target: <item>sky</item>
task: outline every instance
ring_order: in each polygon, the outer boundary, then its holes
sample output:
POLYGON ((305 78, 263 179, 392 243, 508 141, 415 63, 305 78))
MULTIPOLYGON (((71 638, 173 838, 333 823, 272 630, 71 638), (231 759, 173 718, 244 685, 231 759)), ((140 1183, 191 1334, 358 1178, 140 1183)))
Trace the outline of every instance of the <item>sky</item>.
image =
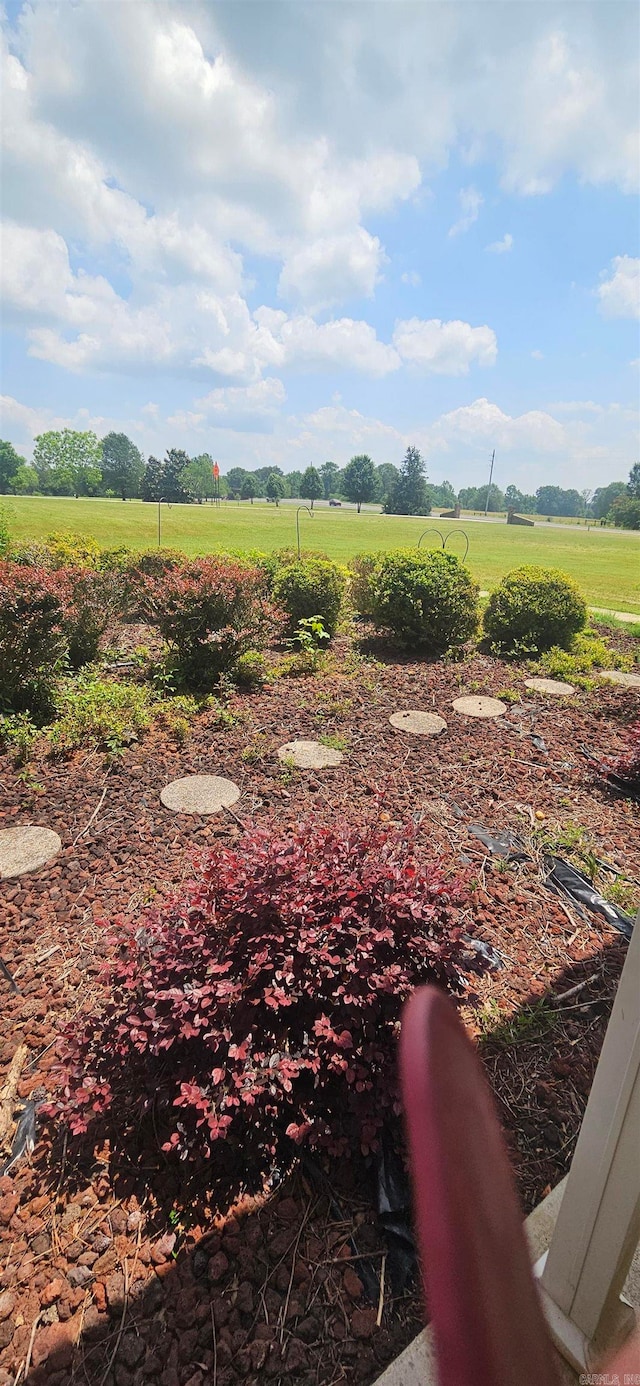
POLYGON ((34 435, 53 427, 125 431, 148 456, 172 446, 216 457, 222 468, 279 464, 285 471, 368 452, 376 463, 400 462, 408 444, 421 448, 431 480, 482 485, 495 447, 495 482, 531 491, 546 483, 594 488, 625 476, 638 455, 640 269, 638 231, 638 10, 634 2, 420 0, 238 0, 220 4, 140 0, 10 0, 2 18, 2 435, 30 457, 34 435))

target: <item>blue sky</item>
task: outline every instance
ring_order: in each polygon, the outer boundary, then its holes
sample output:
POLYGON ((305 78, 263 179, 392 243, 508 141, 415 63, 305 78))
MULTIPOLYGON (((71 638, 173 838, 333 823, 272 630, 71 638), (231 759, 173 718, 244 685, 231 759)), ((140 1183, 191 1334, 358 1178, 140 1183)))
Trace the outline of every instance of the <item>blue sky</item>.
POLYGON ((431 478, 459 486, 482 481, 494 446, 497 480, 531 489, 548 482, 591 488, 625 475, 638 454, 638 16, 632 3, 403 3, 244 0, 243 4, 35 0, 6 7, 3 25, 2 434, 28 455, 38 432, 50 427, 124 429, 147 454, 173 446, 212 453, 225 468, 279 463, 285 470, 368 451, 377 462, 400 460, 409 442, 422 448, 431 478))

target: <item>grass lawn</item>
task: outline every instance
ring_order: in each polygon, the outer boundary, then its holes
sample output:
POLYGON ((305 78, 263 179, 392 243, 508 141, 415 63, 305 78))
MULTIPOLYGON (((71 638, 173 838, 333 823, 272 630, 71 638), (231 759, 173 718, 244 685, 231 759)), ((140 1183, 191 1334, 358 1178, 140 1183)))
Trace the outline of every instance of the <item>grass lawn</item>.
MULTIPOLYGON (((435 525, 443 533, 464 527, 470 540, 468 564, 481 586, 490 590, 507 571, 525 562, 561 568, 577 580, 591 605, 640 614, 640 533, 540 524, 531 529, 507 526, 505 522, 485 523, 463 518, 460 522, 434 519, 387 516, 371 511, 319 508, 312 519, 305 513, 300 514, 301 544, 344 562, 361 550, 383 550, 416 542, 423 530, 435 525)), ((260 502, 224 503, 220 506, 162 506, 162 543, 194 555, 215 551, 256 548, 266 551, 296 544, 295 504, 285 503, 278 508, 260 502)), ((10 529, 15 539, 43 538, 55 530, 93 536, 103 546, 153 547, 157 544, 158 506, 141 502, 40 497, 1 498, 10 513, 10 529)), ((463 554, 464 546, 459 539, 449 541, 451 551, 463 554)), ((425 536, 424 546, 440 543, 436 533, 425 536)))

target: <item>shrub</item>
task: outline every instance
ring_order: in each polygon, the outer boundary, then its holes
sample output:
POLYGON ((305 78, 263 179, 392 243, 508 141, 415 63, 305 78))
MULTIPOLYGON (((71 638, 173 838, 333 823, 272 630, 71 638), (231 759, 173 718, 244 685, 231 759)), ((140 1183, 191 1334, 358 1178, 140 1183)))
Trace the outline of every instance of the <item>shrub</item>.
POLYGON ((25 765, 29 759, 31 751, 39 735, 39 730, 28 713, 22 713, 0 715, 0 745, 12 752, 16 765, 25 765))
POLYGON ((263 687, 268 674, 268 667, 264 655, 259 651, 249 650, 239 656, 234 671, 234 677, 237 684, 245 689, 258 689, 263 687))
POLYGON ((337 565, 326 559, 311 558, 298 560, 283 566, 275 576, 272 589, 274 600, 287 613, 290 631, 294 632, 302 619, 320 616, 328 635, 333 635, 337 627, 346 583, 345 575, 337 565))
POLYGON ((363 617, 373 619, 373 577, 383 560, 384 555, 380 553, 362 553, 355 556, 350 562, 350 580, 349 591, 356 612, 363 617))
POLYGON ((509 573, 492 593, 484 613, 484 630, 494 646, 500 651, 515 654, 535 653, 556 646, 568 649, 574 636, 585 626, 587 617, 586 603, 576 583, 561 571, 531 565, 518 568, 509 573))
POLYGON ((421 859, 414 825, 402 830, 372 826, 324 828, 308 824, 283 837, 274 829, 252 829, 235 849, 219 844, 204 861, 201 876, 183 899, 136 919, 118 918, 113 926, 105 980, 108 1000, 101 1014, 87 1014, 68 1028, 62 1044, 58 1094, 48 1112, 60 1112, 77 1134, 110 1108, 124 1134, 152 1109, 166 1136, 165 1150, 209 1158, 212 1142, 227 1139, 254 1178, 303 1141, 341 1155, 359 1141, 365 1149, 374 1147, 386 1116, 399 1110, 395 1055, 401 1006, 414 987, 427 980, 460 991, 463 962, 459 907, 464 901, 461 880, 446 878, 440 865, 421 859))
POLYGON ((144 607, 147 618, 156 624, 173 651, 179 676, 187 686, 205 691, 223 672, 232 670, 239 656, 247 649, 264 644, 278 629, 278 615, 266 596, 264 574, 237 561, 221 560, 214 557, 184 563, 180 569, 169 569, 162 577, 144 578, 144 607))
POLYGON ((13 561, 23 566, 50 568, 58 570, 70 566, 76 568, 97 568, 103 555, 97 542, 89 537, 63 532, 49 534, 46 541, 31 540, 25 543, 12 545, 10 555, 13 561))
POLYGON ((625 796, 640 801, 640 720, 630 727, 628 745, 624 752, 616 758, 604 758, 597 763, 598 773, 608 786, 625 796))
POLYGON ((26 710, 43 713, 50 707, 56 678, 67 657, 66 619, 68 592, 60 574, 41 568, 24 567, 14 562, 0 560, 0 706, 17 711, 26 710))
POLYGON ((151 722, 153 714, 151 695, 143 686, 134 683, 106 681, 88 672, 75 679, 69 679, 62 682, 56 694, 57 719, 48 730, 50 745, 55 752, 66 753, 86 744, 105 749, 112 754, 119 754, 126 745, 137 739, 139 732, 147 729, 151 722))
POLYGON ((477 607, 478 589, 468 570, 455 555, 440 551, 401 550, 384 555, 379 565, 373 567, 370 578, 371 614, 376 625, 391 632, 403 646, 437 653, 462 644, 475 634, 477 626, 477 607))
POLYGON ((589 675, 594 669, 615 668, 628 670, 633 668, 633 658, 609 647, 606 641, 593 632, 586 630, 578 633, 572 641, 570 651, 554 645, 543 654, 536 666, 537 670, 549 676, 571 682, 580 676, 589 675))
POLYGON ((98 652, 101 637, 111 623, 123 613, 126 602, 126 585, 120 574, 103 571, 93 571, 89 569, 66 569, 62 575, 68 591, 65 627, 68 640, 70 665, 75 669, 94 660, 98 652))

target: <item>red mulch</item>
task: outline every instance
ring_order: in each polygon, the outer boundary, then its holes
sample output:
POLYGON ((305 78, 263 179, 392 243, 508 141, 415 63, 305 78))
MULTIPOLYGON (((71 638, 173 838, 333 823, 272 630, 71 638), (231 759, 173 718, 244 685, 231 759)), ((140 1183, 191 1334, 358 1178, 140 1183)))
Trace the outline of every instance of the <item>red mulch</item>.
MULTIPOLYGON (((103 938, 96 920, 169 894, 191 875, 194 850, 242 831, 230 814, 207 821, 172 815, 161 806, 158 793, 171 778, 206 771, 228 775, 240 785, 239 818, 294 823, 307 814, 397 820, 421 814, 430 849, 471 872, 475 931, 504 954, 505 969, 471 979, 462 1014, 481 1044, 526 1212, 565 1173, 571 1157, 625 953, 624 939, 595 918, 589 925, 543 887, 539 860, 507 869, 468 834, 468 823, 515 830, 531 842, 533 829, 573 821, 586 830, 596 854, 640 880, 639 809, 593 786, 582 744, 612 755, 623 747, 625 725, 639 714, 634 691, 606 686, 563 703, 524 690, 524 671, 477 654, 464 663, 343 663, 346 645, 323 674, 299 681, 279 680, 260 695, 232 699, 237 724, 220 728, 213 713, 199 718, 191 740, 181 748, 165 733, 153 732, 109 768, 100 753, 79 753, 66 762, 38 757, 22 778, 7 756, 0 763, 0 826, 33 822, 55 828, 64 848, 52 867, 4 884, 0 950, 22 993, 4 991, 0 1084, 19 1043, 31 1051, 18 1094, 40 1096, 48 1084, 56 1029, 96 990, 103 938), (286 740, 324 735, 345 739, 343 765, 319 775, 284 771, 274 752, 286 740), (454 714, 450 701, 466 691, 496 694, 507 686, 523 694, 501 722, 469 721, 454 714), (404 707, 434 708, 447 718, 449 731, 438 738, 409 738, 388 726, 388 715, 404 707), (581 984, 566 1001, 531 1012, 531 1003, 581 984), (544 737, 550 754, 537 753, 528 737, 532 730, 544 737)), ((374 1216, 372 1174, 358 1154, 339 1168, 327 1166, 318 1186, 297 1166, 270 1199, 226 1210, 213 1156, 208 1180, 195 1181, 148 1148, 115 1159, 107 1146, 83 1163, 56 1133, 43 1132, 31 1163, 24 1159, 0 1183, 0 1385, 72 1382, 101 1386, 201 1386, 263 1381, 329 1386, 342 1381, 370 1383, 421 1327, 421 1307, 415 1291, 396 1297, 382 1273, 385 1243, 374 1216), (379 1296, 366 1297, 363 1263, 380 1287, 379 1296)))

